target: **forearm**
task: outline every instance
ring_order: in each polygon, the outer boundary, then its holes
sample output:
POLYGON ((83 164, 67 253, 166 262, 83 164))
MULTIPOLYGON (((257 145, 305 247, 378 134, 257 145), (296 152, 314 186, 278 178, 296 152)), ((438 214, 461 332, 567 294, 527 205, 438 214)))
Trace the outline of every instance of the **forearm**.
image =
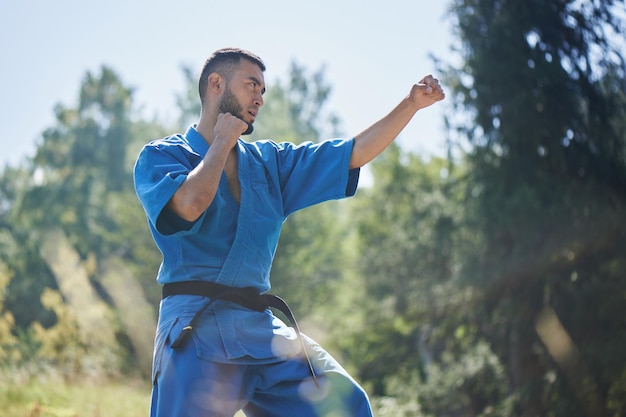
POLYGON ((388 114, 362 132, 355 136, 354 144, 350 162, 350 169, 358 168, 363 166, 372 160, 391 144, 410 121, 419 108, 406 97, 388 114))
POLYGON ((202 161, 190 172, 185 180, 168 203, 167 208, 182 218, 188 221, 196 221, 202 214, 211 204, 217 192, 221 176, 229 154, 229 149, 220 148, 217 146, 211 146, 202 161))

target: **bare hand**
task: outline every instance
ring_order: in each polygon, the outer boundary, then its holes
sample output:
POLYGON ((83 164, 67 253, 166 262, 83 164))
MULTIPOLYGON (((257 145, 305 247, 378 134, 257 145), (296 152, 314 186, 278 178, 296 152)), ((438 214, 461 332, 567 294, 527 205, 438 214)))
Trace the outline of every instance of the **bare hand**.
POLYGON ((248 126, 245 122, 229 113, 219 113, 214 129, 215 140, 225 144, 229 149, 235 146, 241 134, 247 130, 248 126))
POLYGON ((445 95, 441 86, 440 85, 438 80, 431 75, 427 75, 417 84, 413 85, 410 93, 409 98, 416 106, 418 110, 429 106, 444 99, 445 95))

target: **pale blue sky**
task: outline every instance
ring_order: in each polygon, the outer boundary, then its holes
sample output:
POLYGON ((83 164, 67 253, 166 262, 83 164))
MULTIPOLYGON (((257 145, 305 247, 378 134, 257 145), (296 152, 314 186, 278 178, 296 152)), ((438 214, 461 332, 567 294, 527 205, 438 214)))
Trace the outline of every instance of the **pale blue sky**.
MULTIPOLYGON (((135 88, 135 105, 146 118, 156 114, 164 120, 172 121, 176 115, 173 95, 183 89, 183 79, 180 66, 186 64, 198 69, 211 52, 225 46, 239 46, 257 53, 267 63, 266 82, 286 77, 289 63, 295 60, 311 71, 326 65, 326 79, 334 89, 328 106, 341 117, 346 135, 354 135, 387 113, 424 74, 437 73, 429 53, 451 62, 450 46, 452 42, 449 20, 443 19, 449 1, 437 0, 387 0, 383 1, 331 0, 302 1, 276 0, 258 1, 166 0, 115 0, 101 1, 77 0, 0 0, 0 148, 0 169, 7 163, 15 164, 32 154, 43 130, 54 125, 53 107, 58 103, 72 107, 76 105, 79 85, 87 70, 97 73, 102 64, 110 66, 120 75, 124 83, 135 88)), ((400 137, 402 144, 424 154, 443 153, 444 134, 442 119, 445 105, 420 111, 400 137)))

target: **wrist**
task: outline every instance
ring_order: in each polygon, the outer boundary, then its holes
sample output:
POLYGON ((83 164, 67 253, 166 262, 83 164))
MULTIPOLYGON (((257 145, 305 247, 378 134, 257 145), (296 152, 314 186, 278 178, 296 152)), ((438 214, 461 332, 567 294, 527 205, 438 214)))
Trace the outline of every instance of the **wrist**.
POLYGON ((405 110, 406 111, 412 113, 412 115, 423 108, 425 106, 421 106, 410 94, 408 97, 407 95, 401 104, 401 105, 405 110))

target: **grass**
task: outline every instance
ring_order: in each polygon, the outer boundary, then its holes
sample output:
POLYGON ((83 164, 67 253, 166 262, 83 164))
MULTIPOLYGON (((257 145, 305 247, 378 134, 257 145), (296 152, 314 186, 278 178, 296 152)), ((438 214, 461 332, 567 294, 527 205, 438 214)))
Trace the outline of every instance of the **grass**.
POLYGON ((120 382, 68 384, 56 381, 33 381, 21 384, 0 382, 0 409, 3 417, 145 417, 149 414, 150 388, 147 384, 134 381, 126 384, 120 382))
MULTIPOLYGON (((0 379, 0 416, 5 417, 145 417, 149 416, 150 396, 150 387, 147 383, 139 381, 92 383, 88 382, 74 383, 68 383, 50 380, 46 381, 32 381, 25 383, 6 382, 0 379)), ((243 413, 239 413, 234 417, 244 417, 243 413)))

